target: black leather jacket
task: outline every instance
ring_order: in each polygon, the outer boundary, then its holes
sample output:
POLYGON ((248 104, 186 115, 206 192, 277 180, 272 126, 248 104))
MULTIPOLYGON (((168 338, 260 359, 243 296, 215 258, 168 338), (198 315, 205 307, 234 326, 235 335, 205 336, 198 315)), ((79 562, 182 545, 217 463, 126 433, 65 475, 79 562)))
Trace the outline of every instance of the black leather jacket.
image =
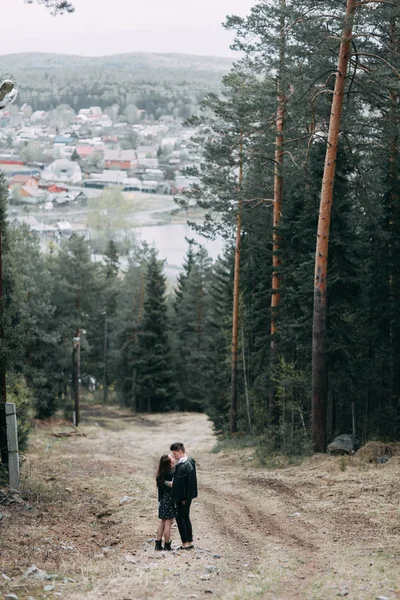
POLYGON ((192 499, 197 497, 198 493, 197 485, 196 464, 193 458, 189 457, 188 460, 182 463, 178 463, 175 467, 172 490, 172 499, 176 502, 193 500, 192 499))

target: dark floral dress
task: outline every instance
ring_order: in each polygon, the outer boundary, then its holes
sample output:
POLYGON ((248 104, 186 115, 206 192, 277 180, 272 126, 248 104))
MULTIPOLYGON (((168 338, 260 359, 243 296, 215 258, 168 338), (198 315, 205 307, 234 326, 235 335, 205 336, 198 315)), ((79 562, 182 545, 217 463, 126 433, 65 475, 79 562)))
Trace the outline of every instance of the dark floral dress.
MULTIPOLYGON (((161 519, 172 519, 176 518, 176 511, 175 506, 171 498, 171 488, 162 483, 162 484, 158 486, 158 492, 159 506, 158 517, 161 519)), ((166 477, 165 481, 172 481, 174 474, 174 470, 171 470, 167 477, 166 477)))

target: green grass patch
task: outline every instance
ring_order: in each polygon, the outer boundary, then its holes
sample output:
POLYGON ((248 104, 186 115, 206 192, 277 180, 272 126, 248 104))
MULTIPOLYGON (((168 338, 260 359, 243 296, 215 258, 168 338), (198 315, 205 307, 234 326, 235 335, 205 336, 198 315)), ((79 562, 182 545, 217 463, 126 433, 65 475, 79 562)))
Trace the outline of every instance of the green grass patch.
POLYGON ((249 449, 254 449, 253 458, 254 462, 260 466, 272 469, 284 468, 295 465, 301 465, 304 461, 305 457, 309 455, 309 452, 290 453, 278 452, 273 449, 273 441, 266 435, 256 436, 249 434, 237 434, 232 437, 221 437, 210 451, 215 454, 225 451, 237 451, 249 449))

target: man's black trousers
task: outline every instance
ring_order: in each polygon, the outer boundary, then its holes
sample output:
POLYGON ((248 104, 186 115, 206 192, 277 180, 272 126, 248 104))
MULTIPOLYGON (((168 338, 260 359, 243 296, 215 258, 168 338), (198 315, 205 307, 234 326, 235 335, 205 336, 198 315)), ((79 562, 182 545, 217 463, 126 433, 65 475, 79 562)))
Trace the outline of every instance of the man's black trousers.
POLYGON ((190 519, 190 514, 191 500, 187 500, 185 504, 182 504, 182 502, 177 502, 177 515, 176 520, 178 527, 182 543, 192 543, 193 541, 192 527, 190 519))

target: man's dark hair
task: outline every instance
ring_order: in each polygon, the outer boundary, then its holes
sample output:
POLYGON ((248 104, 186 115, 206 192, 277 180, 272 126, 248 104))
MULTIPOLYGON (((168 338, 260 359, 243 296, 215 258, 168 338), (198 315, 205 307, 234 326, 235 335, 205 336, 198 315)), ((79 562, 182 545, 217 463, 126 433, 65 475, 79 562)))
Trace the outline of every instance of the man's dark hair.
POLYGON ((176 443, 171 444, 170 449, 172 451, 182 451, 184 454, 185 452, 185 448, 184 444, 180 442, 176 442, 176 443))

